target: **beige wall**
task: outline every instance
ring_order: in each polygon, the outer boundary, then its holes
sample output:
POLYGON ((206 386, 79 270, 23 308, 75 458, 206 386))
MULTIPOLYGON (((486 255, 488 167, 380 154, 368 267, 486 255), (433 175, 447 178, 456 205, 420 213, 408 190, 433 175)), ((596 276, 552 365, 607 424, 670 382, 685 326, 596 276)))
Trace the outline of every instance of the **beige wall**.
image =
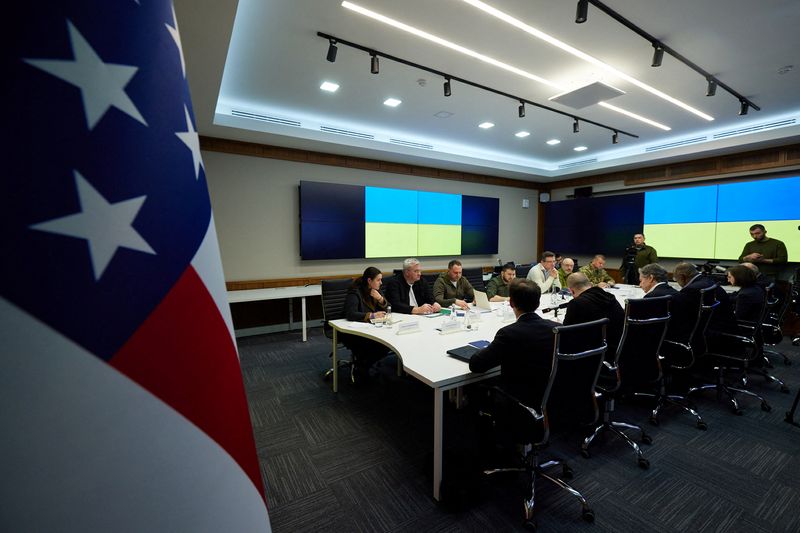
MULTIPOLYGON (((493 265, 500 259, 504 261, 531 262, 536 250, 538 196, 535 190, 493 186, 285 161, 204 151, 203 158, 219 240, 226 281, 314 276, 362 272, 367 265, 373 265, 387 272, 400 267, 403 259, 301 261, 299 254, 299 181, 304 180, 348 184, 391 187, 500 198, 500 217, 499 254, 487 256, 464 256, 462 261, 466 267, 493 265), (522 208, 522 199, 529 199, 530 208, 522 208)), ((444 268, 451 257, 420 258, 425 269, 444 268)))

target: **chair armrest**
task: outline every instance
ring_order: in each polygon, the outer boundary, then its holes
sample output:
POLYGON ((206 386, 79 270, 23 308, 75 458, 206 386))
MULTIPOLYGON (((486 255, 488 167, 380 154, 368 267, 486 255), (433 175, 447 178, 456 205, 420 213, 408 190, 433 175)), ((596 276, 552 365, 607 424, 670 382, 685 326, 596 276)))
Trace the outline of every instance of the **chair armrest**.
POLYGON ((544 417, 544 415, 540 413, 535 409, 526 405, 514 396, 504 390, 500 387, 495 385, 495 386, 490 387, 490 390, 497 393, 516 404, 527 411, 537 421, 541 421, 544 417))

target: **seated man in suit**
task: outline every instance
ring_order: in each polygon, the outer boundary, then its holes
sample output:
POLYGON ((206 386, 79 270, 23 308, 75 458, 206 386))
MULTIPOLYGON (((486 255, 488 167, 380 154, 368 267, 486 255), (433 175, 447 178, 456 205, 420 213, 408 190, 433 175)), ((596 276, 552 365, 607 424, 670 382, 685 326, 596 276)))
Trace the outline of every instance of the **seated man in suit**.
POLYGON ((516 269, 514 263, 506 263, 501 270, 500 275, 494 277, 486 284, 486 295, 490 302, 501 302, 509 299, 509 286, 511 281, 515 279, 516 275, 516 269))
MULTIPOLYGON (((674 269, 673 276, 676 282, 682 287, 673 297, 671 304, 671 318, 667 338, 685 343, 697 319, 698 307, 701 289, 707 288, 715 284, 714 280, 710 277, 701 275, 693 264, 686 262, 680 262, 674 269)), ((735 322, 727 293, 719 285, 714 294, 720 303, 712 315, 708 328, 713 331, 728 331, 735 322)))
POLYGON ((772 282, 768 277, 764 275, 754 263, 748 262, 744 262, 740 265, 747 267, 755 273, 756 279, 755 281, 758 286, 762 287, 762 289, 766 289, 772 282))
POLYGON ((620 341, 624 324, 624 311, 615 297, 599 286, 593 286, 589 279, 581 271, 570 275, 567 279, 568 287, 574 298, 567 306, 566 313, 563 324, 567 325, 584 323, 608 317, 609 321, 606 333, 608 348, 606 355, 606 360, 613 360, 616 355, 616 351, 620 341))
POLYGON ((454 304, 463 309, 469 309, 468 301, 474 300, 474 289, 468 280, 462 276, 462 265, 459 260, 453 259, 448 264, 448 270, 440 275, 436 280, 434 284, 433 291, 434 300, 439 306, 447 308, 454 304))
POLYGON ((513 279, 509 287, 510 306, 518 320, 499 330, 490 345, 475 354, 470 360, 469 367, 472 372, 485 372, 499 365, 501 369, 500 379, 504 390, 529 406, 539 406, 548 380, 553 358, 553 328, 560 324, 540 317, 535 312, 539 305, 541 294, 539 286, 527 279, 513 279))
POLYGON ((555 267, 555 253, 548 251, 544 251, 540 257, 540 262, 532 267, 527 275, 527 279, 535 282, 539 287, 542 293, 561 290, 558 271, 555 267))
POLYGON ((651 263, 639 268, 639 273, 640 281, 639 285, 645 292, 644 297, 672 296, 679 292, 668 284, 668 274, 666 270, 656 263, 651 263))
POLYGON ((614 279, 604 270, 605 262, 605 255, 600 254, 595 255, 591 263, 580 268, 579 272, 583 273, 592 285, 604 288, 614 285, 614 279))
POLYGON ((421 278, 422 269, 419 260, 412 258, 408 258, 403 263, 403 269, 402 276, 396 276, 386 285, 386 298, 395 312, 409 314, 429 314, 441 311, 441 306, 435 302, 429 287, 421 278))

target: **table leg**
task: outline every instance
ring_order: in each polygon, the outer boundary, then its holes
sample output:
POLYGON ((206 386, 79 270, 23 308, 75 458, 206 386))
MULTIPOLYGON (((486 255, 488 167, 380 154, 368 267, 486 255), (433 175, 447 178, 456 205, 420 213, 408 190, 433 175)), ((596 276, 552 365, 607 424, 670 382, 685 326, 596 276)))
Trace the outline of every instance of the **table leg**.
POLYGON ((301 299, 302 323, 302 338, 303 342, 307 342, 307 331, 306 302, 306 298, 304 295, 301 299))
POLYGON ((433 432, 434 440, 433 453, 434 457, 433 488, 433 496, 435 500, 440 501, 440 489, 442 477, 443 433, 443 394, 445 393, 438 388, 434 388, 434 425, 433 432))
POLYGON ((333 381, 333 391, 334 393, 338 392, 338 371, 337 348, 337 329, 333 327, 333 336, 332 341, 333 345, 332 352, 332 365, 333 373, 332 377, 333 381))
POLYGON ((293 331, 293 298, 288 298, 289 306, 289 331, 293 331))

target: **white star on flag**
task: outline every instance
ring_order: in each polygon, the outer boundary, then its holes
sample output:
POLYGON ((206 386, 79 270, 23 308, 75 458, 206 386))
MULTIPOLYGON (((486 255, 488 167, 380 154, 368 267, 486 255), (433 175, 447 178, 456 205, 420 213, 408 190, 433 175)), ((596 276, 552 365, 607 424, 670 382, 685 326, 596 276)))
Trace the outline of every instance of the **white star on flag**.
POLYGON ((178 28, 177 19, 175 15, 174 4, 172 6, 172 16, 173 14, 174 27, 169 25, 165 23, 166 27, 174 41, 178 51, 181 63, 182 73, 185 79, 185 63, 184 56, 182 50, 182 45, 178 28))
POLYGON ((142 196, 110 204, 79 172, 74 171, 81 208, 81 212, 29 226, 32 229, 85 239, 88 242, 95 280, 99 280, 118 248, 122 247, 151 254, 157 254, 134 228, 132 224, 147 196, 142 196))
POLYGON ((191 150, 192 154, 196 178, 199 179, 199 169, 203 164, 200 151, 199 138, 197 132, 194 128, 191 119, 188 109, 184 104, 187 131, 183 132, 176 132, 175 135, 191 150))
POLYGON ((25 59, 26 62, 65 81, 78 87, 81 92, 88 129, 92 129, 112 106, 127 114, 143 124, 147 123, 125 91, 126 86, 137 71, 138 67, 108 63, 104 63, 95 51, 72 23, 67 22, 75 60, 43 59, 25 59))

